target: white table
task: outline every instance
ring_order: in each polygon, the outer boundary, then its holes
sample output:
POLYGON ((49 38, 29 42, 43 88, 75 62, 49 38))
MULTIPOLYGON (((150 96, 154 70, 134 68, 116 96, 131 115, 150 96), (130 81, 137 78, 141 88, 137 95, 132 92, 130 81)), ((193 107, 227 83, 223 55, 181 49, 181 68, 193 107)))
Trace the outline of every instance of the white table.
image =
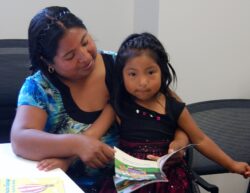
POLYGON ((37 166, 37 162, 24 159, 15 155, 12 150, 11 145, 10 143, 4 143, 0 144, 0 177, 13 177, 25 177, 25 178, 29 177, 33 178, 52 177, 58 177, 62 179, 64 183, 65 193, 84 193, 64 172, 63 170, 59 169, 52 170, 47 172, 38 170, 36 166, 37 166))

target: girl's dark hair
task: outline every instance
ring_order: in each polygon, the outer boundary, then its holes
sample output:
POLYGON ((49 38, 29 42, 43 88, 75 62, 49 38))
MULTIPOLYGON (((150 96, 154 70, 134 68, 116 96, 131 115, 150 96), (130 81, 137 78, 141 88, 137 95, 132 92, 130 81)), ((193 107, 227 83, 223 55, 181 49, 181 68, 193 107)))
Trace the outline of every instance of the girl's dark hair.
POLYGON ((55 56, 58 48, 58 44, 67 29, 75 27, 79 27, 87 30, 85 26, 81 20, 73 14, 66 7, 52 6, 43 9, 38 13, 34 16, 30 23, 28 33, 29 51, 31 63, 31 68, 32 74, 38 70, 42 70, 46 75, 47 73, 48 64, 53 64, 53 59, 55 56))
POLYGON ((127 37, 122 43, 118 51, 116 59, 115 71, 114 90, 114 106, 119 115, 121 112, 122 106, 120 105, 130 97, 124 86, 123 80, 123 76, 122 72, 125 65, 128 60, 135 57, 139 56, 143 54, 146 54, 153 58, 159 66, 161 71, 161 83, 160 92, 166 96, 171 94, 169 87, 172 81, 176 81, 176 75, 175 71, 169 62, 168 56, 163 46, 159 40, 153 35, 147 32, 139 34, 133 34, 127 37))

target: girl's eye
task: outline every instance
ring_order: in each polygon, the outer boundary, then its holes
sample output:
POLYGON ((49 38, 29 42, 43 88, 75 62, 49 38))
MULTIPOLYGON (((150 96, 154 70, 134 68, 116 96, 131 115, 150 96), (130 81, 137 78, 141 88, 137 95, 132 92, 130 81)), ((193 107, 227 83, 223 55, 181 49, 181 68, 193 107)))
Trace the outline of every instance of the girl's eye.
POLYGON ((137 76, 135 75, 137 74, 133 72, 129 72, 128 75, 128 76, 133 77, 137 76))
POLYGON ((156 72, 153 70, 149 70, 148 73, 150 75, 154 74, 156 72))

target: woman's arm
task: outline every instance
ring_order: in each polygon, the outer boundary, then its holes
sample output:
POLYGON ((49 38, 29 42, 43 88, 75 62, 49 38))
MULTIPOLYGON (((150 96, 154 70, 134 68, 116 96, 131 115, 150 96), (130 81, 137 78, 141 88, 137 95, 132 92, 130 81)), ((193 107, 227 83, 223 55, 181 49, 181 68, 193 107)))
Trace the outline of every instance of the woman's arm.
POLYGON ((107 104, 101 114, 96 121, 92 124, 90 128, 89 128, 83 133, 84 135, 93 137, 97 139, 100 139, 107 131, 110 127, 114 121, 115 117, 115 113, 111 105, 109 104, 107 104))
POLYGON ((47 158, 56 157, 61 158, 74 156, 78 156, 84 162, 91 167, 99 167, 103 166, 113 159, 114 151, 112 148, 96 139, 88 137, 83 135, 75 134, 53 134, 42 131, 45 126, 47 118, 46 112, 36 107, 28 106, 19 106, 17 110, 16 116, 13 123, 11 131, 11 142, 13 150, 16 154, 23 157, 27 159, 36 160, 41 160, 47 158))
MULTIPOLYGON (((105 134, 108 129, 112 124, 114 120, 114 112, 111 106, 107 104, 106 106, 99 117, 98 118, 83 134, 94 138, 99 139, 105 134)), ((67 170, 71 164, 77 157, 75 156, 68 158, 51 158, 45 159, 39 162, 37 167, 41 170, 48 171, 56 168, 60 168, 65 171, 67 171, 67 170)))

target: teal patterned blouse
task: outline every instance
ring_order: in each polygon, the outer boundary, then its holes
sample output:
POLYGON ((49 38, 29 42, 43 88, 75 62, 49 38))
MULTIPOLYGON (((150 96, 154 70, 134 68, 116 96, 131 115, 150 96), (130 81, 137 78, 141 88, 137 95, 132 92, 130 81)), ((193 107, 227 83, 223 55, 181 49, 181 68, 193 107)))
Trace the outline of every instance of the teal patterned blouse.
MULTIPOLYGON (((64 134, 68 133, 75 134, 84 132, 98 117, 101 113, 101 111, 87 112, 82 111, 74 102, 70 92, 69 88, 55 77, 46 77, 41 71, 37 71, 34 75, 27 77, 20 91, 18 99, 18 106, 23 105, 35 106, 46 111, 48 118, 44 129, 46 132, 58 134, 64 134)), ((86 167, 79 159, 69 170, 69 174, 80 186, 96 184, 97 176, 106 175, 103 171, 103 169, 93 169, 86 167)), ((103 57, 106 69, 106 77, 105 81, 110 93, 112 92, 112 71, 114 63, 115 53, 113 52, 101 51, 102 57, 103 57)), ((117 145, 118 139, 118 130, 115 124, 109 129, 106 135, 101 140, 111 146, 117 145)))

